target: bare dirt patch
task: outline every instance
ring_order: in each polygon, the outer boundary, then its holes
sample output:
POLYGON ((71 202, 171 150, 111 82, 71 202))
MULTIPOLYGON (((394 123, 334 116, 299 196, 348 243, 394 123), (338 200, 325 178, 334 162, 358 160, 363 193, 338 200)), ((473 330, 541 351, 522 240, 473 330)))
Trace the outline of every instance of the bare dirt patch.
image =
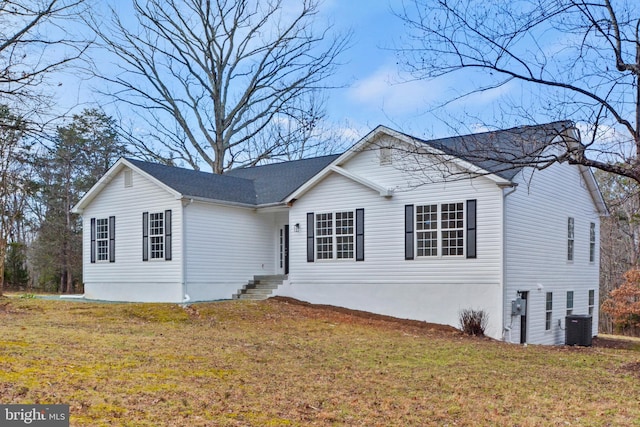
POLYGON ((597 336, 592 339, 592 345, 595 347, 605 348, 622 349, 632 350, 640 348, 640 344, 638 342, 622 339, 607 337, 603 337, 597 336))
POLYGON ((398 330, 415 333, 417 332, 435 334, 446 336, 464 336, 460 330, 451 326, 401 318, 394 317, 329 305, 313 304, 291 298, 277 296, 269 299, 268 302, 274 303, 287 304, 296 307, 304 307, 306 316, 312 318, 333 318, 345 323, 355 323, 380 327, 392 328, 398 330))

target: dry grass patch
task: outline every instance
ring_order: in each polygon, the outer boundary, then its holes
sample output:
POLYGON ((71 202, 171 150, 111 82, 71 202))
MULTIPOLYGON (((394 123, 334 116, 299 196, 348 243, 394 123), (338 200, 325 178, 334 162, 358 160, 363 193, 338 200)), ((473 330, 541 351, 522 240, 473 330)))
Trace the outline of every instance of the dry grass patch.
POLYGON ((191 426, 424 425, 501 425, 508 426, 569 425, 591 426, 640 425, 640 409, 636 402, 640 392, 640 377, 633 371, 640 363, 640 351, 608 348, 524 347, 464 336, 451 329, 414 322, 402 322, 338 310, 279 301, 196 304, 186 308, 168 304, 99 304, 28 299, 4 299, 0 313, 0 403, 70 403, 72 426, 124 425, 129 426, 187 425, 191 426))

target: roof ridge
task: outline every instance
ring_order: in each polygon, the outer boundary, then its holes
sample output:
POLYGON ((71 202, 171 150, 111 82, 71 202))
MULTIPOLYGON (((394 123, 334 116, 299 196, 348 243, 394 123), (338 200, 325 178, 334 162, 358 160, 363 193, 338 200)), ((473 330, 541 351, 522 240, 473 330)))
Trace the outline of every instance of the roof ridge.
POLYGON ((556 121, 541 124, 525 125, 516 126, 505 129, 500 129, 488 130, 480 132, 448 136, 431 139, 424 139, 405 134, 406 135, 424 142, 428 142, 428 143, 451 139, 458 138, 466 138, 489 135, 490 134, 504 134, 516 131, 523 131, 538 129, 538 128, 542 129, 550 127, 557 124, 571 124, 565 128, 568 129, 576 124, 570 120, 558 120, 556 121))
POLYGON ((264 164, 249 166, 245 166, 229 169, 227 172, 250 169, 255 169, 280 165, 290 164, 298 162, 314 160, 335 156, 339 156, 344 153, 335 153, 333 154, 329 154, 320 156, 308 157, 292 160, 287 160, 276 162, 264 164))

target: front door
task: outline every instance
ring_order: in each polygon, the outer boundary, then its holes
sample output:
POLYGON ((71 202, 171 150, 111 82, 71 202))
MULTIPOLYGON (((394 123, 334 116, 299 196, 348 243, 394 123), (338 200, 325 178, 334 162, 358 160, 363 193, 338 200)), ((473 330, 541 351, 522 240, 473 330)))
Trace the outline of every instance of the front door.
POLYGON ((284 274, 287 275, 289 274, 289 226, 288 224, 284 226, 284 274))
POLYGON ((289 274, 289 225, 287 224, 282 226, 279 230, 279 270, 284 274, 289 274))
POLYGON ((519 293, 520 299, 524 300, 525 306, 524 314, 521 315, 520 324, 520 343, 523 344, 527 343, 527 311, 528 309, 527 304, 528 292, 524 291, 519 293))

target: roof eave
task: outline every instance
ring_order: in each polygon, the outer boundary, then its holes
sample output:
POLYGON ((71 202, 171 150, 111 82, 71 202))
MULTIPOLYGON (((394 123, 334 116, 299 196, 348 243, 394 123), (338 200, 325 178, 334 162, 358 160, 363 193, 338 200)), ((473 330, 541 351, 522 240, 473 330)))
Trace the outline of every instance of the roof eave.
POLYGON ((235 207, 246 208, 251 209, 255 209, 260 206, 256 204, 230 201, 219 199, 210 198, 199 196, 195 196, 183 195, 179 198, 184 202, 192 202, 196 201, 204 203, 235 207))

